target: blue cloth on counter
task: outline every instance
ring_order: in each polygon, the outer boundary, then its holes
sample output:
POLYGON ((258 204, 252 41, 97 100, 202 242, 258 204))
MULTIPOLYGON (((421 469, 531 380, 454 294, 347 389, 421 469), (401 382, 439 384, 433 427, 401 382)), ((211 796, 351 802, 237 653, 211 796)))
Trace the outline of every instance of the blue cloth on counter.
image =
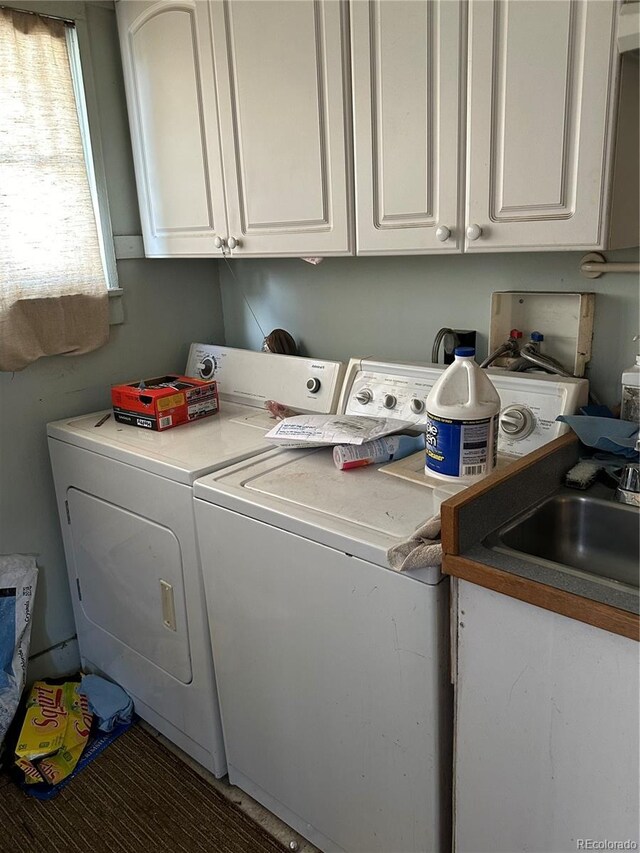
POLYGON ((99 731, 110 732, 118 725, 129 723, 133 715, 133 702, 129 695, 118 685, 96 675, 90 674, 84 676, 77 692, 87 697, 90 709, 96 717, 99 731))
POLYGON ((633 422, 605 417, 596 417, 580 415, 560 415, 555 420, 567 423, 584 445, 591 447, 633 460, 638 458, 638 452, 635 448, 638 440, 639 430, 638 424, 633 422))
POLYGON ((614 418, 614 415, 608 407, 604 405, 589 404, 579 408, 581 415, 608 418, 614 418))

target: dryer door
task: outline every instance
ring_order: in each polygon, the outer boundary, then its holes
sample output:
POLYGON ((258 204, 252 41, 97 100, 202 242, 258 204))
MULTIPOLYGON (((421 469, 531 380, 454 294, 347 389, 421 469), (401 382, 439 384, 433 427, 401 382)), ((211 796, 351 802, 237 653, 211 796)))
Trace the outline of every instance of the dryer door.
POLYGON ((67 492, 70 526, 81 606, 88 620, 99 630, 89 632, 89 648, 83 647, 81 653, 105 669, 99 636, 102 630, 183 683, 191 682, 192 675, 186 615, 181 552, 178 540, 170 529, 75 488, 70 488, 67 492))

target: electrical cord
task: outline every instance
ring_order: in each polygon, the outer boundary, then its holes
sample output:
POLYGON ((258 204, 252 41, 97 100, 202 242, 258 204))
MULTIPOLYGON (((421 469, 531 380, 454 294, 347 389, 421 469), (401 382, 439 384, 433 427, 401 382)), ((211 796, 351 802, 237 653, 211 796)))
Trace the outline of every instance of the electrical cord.
POLYGON ((431 360, 433 364, 438 364, 440 346, 444 338, 448 333, 456 337, 453 329, 447 327, 443 327, 437 332, 433 343, 431 360))

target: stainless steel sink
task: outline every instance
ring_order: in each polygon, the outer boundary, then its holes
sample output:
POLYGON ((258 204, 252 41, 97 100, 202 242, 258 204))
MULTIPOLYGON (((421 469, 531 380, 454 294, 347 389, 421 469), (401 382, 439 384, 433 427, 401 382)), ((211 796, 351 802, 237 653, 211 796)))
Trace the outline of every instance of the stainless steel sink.
POLYGON ((640 569, 639 527, 640 515, 638 508, 585 494, 564 490, 551 496, 534 508, 521 515, 490 535, 484 543, 491 548, 574 574, 578 574, 617 586, 621 584, 638 590, 640 569))

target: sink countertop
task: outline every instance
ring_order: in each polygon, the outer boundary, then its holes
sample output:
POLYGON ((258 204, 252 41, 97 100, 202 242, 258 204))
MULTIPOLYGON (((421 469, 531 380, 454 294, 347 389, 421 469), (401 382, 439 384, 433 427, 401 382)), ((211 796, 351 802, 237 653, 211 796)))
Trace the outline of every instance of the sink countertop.
POLYGON ((569 573, 536 561, 535 557, 520 559, 517 555, 504 553, 482 544, 486 537, 512 519, 539 503, 562 487, 565 473, 580 458, 581 446, 574 434, 566 434, 507 468, 496 472, 441 505, 444 572, 527 602, 636 640, 640 639, 640 620, 638 616, 638 594, 622 585, 607 584, 583 575, 569 573))

